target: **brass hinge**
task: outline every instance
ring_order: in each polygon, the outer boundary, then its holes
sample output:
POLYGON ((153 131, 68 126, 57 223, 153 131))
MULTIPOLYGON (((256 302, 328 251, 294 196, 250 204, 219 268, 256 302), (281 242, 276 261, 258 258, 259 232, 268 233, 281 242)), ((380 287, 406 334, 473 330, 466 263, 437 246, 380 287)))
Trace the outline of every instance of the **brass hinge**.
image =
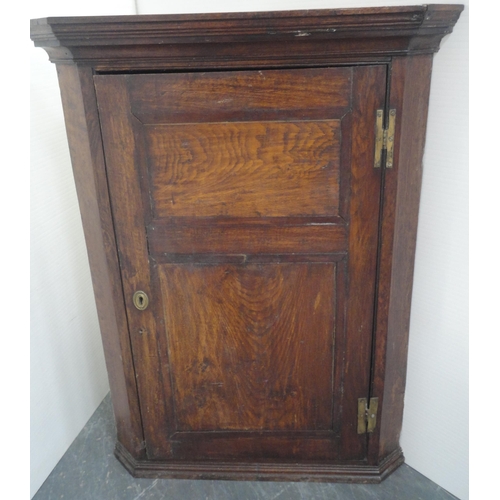
POLYGON ((376 426, 376 422, 378 406, 378 397, 370 398, 369 407, 366 398, 358 398, 358 423, 357 432, 358 434, 371 433, 373 432, 376 426))
POLYGON ((396 110, 392 108, 389 112, 388 128, 385 130, 383 125, 384 119, 384 115, 383 110, 380 109, 376 111, 376 130, 375 145, 374 168, 381 168, 382 154, 382 150, 386 150, 386 168, 393 168, 394 150, 394 138, 395 130, 396 110))

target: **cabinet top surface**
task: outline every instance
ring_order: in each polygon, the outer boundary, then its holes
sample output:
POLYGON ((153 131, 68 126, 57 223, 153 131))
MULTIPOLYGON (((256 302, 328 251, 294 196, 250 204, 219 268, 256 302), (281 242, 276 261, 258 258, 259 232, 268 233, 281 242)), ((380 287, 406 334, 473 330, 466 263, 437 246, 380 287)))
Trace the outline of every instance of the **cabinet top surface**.
POLYGON ((340 53, 345 57, 386 56, 437 52, 441 38, 451 32, 463 9, 463 5, 447 4, 347 9, 200 14, 67 17, 50 17, 31 20, 30 35, 36 46, 45 48, 53 62, 82 62, 94 65, 105 58, 107 62, 128 59, 128 67, 136 66, 133 61, 139 63, 144 54, 132 53, 134 48, 150 46, 157 51, 159 47, 189 45, 202 46, 243 42, 254 54, 256 44, 268 46, 287 43, 290 49, 307 47, 308 54, 328 51, 340 53), (330 44, 320 49, 319 44, 330 44))

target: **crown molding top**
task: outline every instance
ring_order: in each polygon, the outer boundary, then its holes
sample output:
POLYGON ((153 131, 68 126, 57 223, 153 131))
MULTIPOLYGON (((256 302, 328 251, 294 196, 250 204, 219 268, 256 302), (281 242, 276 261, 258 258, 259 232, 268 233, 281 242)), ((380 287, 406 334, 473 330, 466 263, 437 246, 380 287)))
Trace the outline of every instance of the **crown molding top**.
POLYGON ((159 57, 169 65, 186 65, 190 58, 199 59, 201 48, 211 46, 209 58, 220 60, 221 65, 259 59, 258 47, 263 54, 259 58, 268 61, 267 53, 279 58, 281 48, 288 47, 282 54, 285 59, 293 58, 292 54, 296 49, 303 55, 305 50, 314 58, 355 58, 364 59, 437 52, 442 37, 451 32, 463 9, 463 5, 441 4, 433 5, 348 9, 202 14, 109 16, 89 17, 52 17, 31 20, 30 34, 35 46, 44 48, 54 63, 83 63, 102 68, 120 66, 130 67, 156 67, 159 57))

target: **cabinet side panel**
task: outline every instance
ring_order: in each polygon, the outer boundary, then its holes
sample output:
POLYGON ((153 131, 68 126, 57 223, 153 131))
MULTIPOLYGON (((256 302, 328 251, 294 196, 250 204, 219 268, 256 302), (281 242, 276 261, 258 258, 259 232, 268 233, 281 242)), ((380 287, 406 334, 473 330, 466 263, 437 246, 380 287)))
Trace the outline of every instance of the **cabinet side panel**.
POLYGON ((59 65, 57 69, 61 93, 70 152, 89 259, 91 273, 116 422, 118 440, 136 459, 143 456, 143 444, 142 430, 128 329, 123 300, 123 294, 117 256, 116 245, 108 195, 108 191, 97 110, 91 69, 68 65, 59 65))
POLYGON ((380 269, 375 346, 375 365, 372 392, 376 395, 382 394, 379 436, 375 434, 370 437, 369 458, 375 461, 386 456, 398 448, 402 423, 406 375, 409 325, 419 204, 422 175, 422 163, 425 139, 432 64, 432 55, 404 58, 395 58, 392 65, 390 107, 397 110, 394 168, 385 170, 385 186, 384 190, 380 269))

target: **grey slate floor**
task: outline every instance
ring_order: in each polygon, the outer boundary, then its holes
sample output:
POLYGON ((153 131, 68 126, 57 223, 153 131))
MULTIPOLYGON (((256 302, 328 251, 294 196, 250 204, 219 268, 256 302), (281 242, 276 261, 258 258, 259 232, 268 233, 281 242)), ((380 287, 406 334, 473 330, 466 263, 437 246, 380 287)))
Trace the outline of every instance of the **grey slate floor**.
POLYGON ((136 479, 131 476, 116 459, 113 454, 115 434, 114 421, 109 393, 94 414, 34 497, 34 500, 147 500, 165 499, 172 500, 293 500, 297 499, 332 500, 453 500, 455 497, 410 467, 404 464, 383 482, 377 485, 283 482, 223 481, 201 480, 164 480, 136 479))

